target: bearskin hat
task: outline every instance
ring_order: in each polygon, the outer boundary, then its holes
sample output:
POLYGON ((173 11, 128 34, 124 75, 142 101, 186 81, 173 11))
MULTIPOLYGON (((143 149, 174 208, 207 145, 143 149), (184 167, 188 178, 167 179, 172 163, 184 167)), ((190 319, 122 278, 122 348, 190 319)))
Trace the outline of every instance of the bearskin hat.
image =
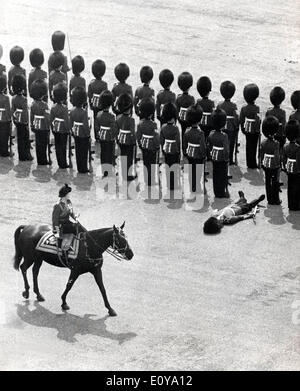
POLYGON ((60 51, 64 49, 65 41, 65 34, 61 31, 56 31, 52 34, 51 43, 52 41, 52 46, 54 51, 60 51))
POLYGON ((125 82, 128 77, 129 77, 130 73, 130 71, 128 65, 124 63, 120 63, 115 67, 114 71, 115 77, 121 82, 125 82))
POLYGON ((87 95, 85 89, 82 87, 76 86, 78 87, 74 87, 71 92, 71 99, 73 106, 78 107, 82 107, 87 101, 87 95))
POLYGON ((278 119, 274 116, 272 116, 270 115, 263 120, 262 125, 262 133, 263 133, 265 137, 269 137, 273 136, 278 132, 279 128, 279 123, 278 119))
POLYGON ((67 95, 68 89, 66 83, 62 82, 60 82, 55 85, 52 92, 53 96, 53 99, 55 103, 59 103, 64 102, 67 100, 67 95))
POLYGON ((5 75, 3 74, 4 75, 0 75, 0 92, 4 92, 2 91, 6 90, 7 86, 7 79, 5 75))
POLYGON ((160 84, 161 84, 163 88, 169 88, 173 82, 174 80, 174 75, 172 71, 168 69, 165 69, 160 72, 159 77, 160 84))
POLYGON ((112 105, 113 101, 113 97, 112 93, 108 90, 106 90, 102 92, 100 96, 100 105, 101 109, 107 109, 112 105))
POLYGON ((10 51, 10 60, 13 65, 19 65, 24 59, 24 52, 23 48, 18 46, 14 46, 10 51))
POLYGON ((24 75, 20 74, 17 74, 13 77, 12 82, 12 90, 14 94, 16 94, 20 93, 24 91, 25 93, 26 89, 26 79, 24 75))
POLYGON ((0 61, 3 55, 3 48, 1 44, 0 45, 0 61))
POLYGON ((271 103, 275 106, 278 106, 284 101, 285 97, 285 91, 279 86, 277 86, 273 88, 270 93, 270 99, 271 103))
POLYGON ((133 101, 132 96, 126 93, 122 93, 117 99, 116 104, 118 111, 118 112, 123 113, 129 110, 133 107, 133 101))
POLYGON ((85 68, 85 64, 84 59, 82 56, 78 55, 72 59, 72 71, 74 75, 80 74, 85 68))
POLYGON ((226 124, 226 112, 223 110, 219 108, 217 108, 212 112, 212 116, 211 117, 214 129, 217 130, 222 129, 226 124))
POLYGON ((65 184, 64 186, 60 188, 59 192, 59 196, 60 198, 64 197, 73 190, 72 189, 68 184, 65 184))
POLYGON ((289 141, 293 141, 300 137, 300 125, 299 121, 295 120, 289 120, 286 125, 285 130, 287 138, 289 141))
POLYGON ((212 84, 210 79, 206 76, 203 76, 199 78, 197 82, 197 90, 199 94, 202 98, 208 95, 212 88, 212 84))
POLYGON ((57 51, 52 54, 50 58, 51 64, 50 64, 52 69, 58 69, 59 67, 64 65, 65 60, 64 56, 62 52, 57 51))
POLYGON ((163 106, 162 111, 161 118, 163 122, 168 122, 174 119, 176 120, 178 116, 178 113, 176 105, 172 102, 168 102, 163 106))
POLYGON ((39 79, 37 80, 36 80, 31 84, 30 91, 30 95, 33 99, 37 100, 47 95, 48 91, 48 87, 46 82, 44 81, 46 80, 39 79))
POLYGON ((252 83, 250 84, 249 84, 244 87, 243 94, 245 101, 249 104, 254 103, 254 101, 258 98, 259 94, 259 88, 256 84, 252 83))
POLYGON ((35 49, 34 49, 30 52, 29 57, 31 65, 35 68, 41 66, 44 62, 44 55, 41 49, 37 48, 35 49))
POLYGON ((220 232, 221 232, 222 224, 217 218, 212 216, 207 220, 205 222, 203 228, 203 232, 206 234, 216 234, 220 232))
POLYGON ((105 73, 106 69, 106 65, 105 62, 99 59, 98 59, 94 61, 92 65, 92 73, 96 79, 102 78, 105 73))
POLYGON ((178 77, 178 85, 179 87, 183 92, 186 91, 192 86, 193 82, 193 76, 188 72, 182 72, 178 77))
POLYGON ((155 104, 153 99, 149 98, 143 98, 140 102, 139 109, 140 117, 141 119, 146 118, 148 118, 154 114, 155 110, 155 104))
POLYGON ((296 90, 298 91, 294 91, 291 96, 291 103, 294 109, 296 110, 300 109, 300 90, 296 90))
POLYGON ((236 89, 236 88, 233 82, 229 81, 225 81, 221 83, 220 88, 220 92, 223 98, 228 100, 232 98, 235 93, 236 89))
POLYGON ((191 125, 198 124, 201 120, 203 112, 203 111, 200 105, 193 105, 189 107, 186 113, 186 119, 187 123, 191 126, 191 125))
POLYGON ((140 71, 140 78, 142 83, 150 83, 150 82, 153 78, 154 74, 153 73, 153 69, 149 66, 143 66, 140 71))

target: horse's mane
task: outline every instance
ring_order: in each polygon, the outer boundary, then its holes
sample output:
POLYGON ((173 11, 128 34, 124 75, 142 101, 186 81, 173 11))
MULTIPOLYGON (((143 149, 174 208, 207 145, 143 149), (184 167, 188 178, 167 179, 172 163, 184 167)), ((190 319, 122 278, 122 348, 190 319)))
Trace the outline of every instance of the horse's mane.
POLYGON ((109 228, 104 228, 96 229, 88 231, 90 233, 88 234, 98 233, 96 234, 103 233, 105 231, 111 230, 114 228, 112 227, 107 227, 109 228))

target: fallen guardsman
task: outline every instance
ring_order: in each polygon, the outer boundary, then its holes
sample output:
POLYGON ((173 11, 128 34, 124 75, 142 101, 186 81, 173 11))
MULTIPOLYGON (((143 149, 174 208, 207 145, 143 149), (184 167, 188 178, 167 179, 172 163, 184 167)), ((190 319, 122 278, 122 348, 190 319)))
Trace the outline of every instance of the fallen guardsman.
POLYGON ((204 223, 203 229, 204 233, 209 234, 214 234, 219 233, 224 225, 231 225, 236 223, 240 221, 252 218, 254 219, 257 211, 257 207, 259 203, 265 199, 265 195, 261 195, 259 198, 252 201, 248 203, 242 191, 239 191, 239 200, 232 204, 227 206, 220 210, 215 211, 211 217, 204 223))

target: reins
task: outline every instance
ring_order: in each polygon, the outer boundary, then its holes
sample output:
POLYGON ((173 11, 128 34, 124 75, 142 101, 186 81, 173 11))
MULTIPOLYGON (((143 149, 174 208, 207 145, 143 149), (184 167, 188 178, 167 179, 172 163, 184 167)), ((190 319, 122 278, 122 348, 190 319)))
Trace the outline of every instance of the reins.
POLYGON ((78 220, 77 223, 80 226, 86 234, 91 240, 95 246, 103 252, 107 252, 108 254, 112 256, 119 261, 125 260, 126 258, 118 251, 120 250, 122 251, 127 249, 128 245, 127 241, 126 244, 126 246, 124 248, 120 249, 115 248, 115 233, 113 233, 113 251, 109 249, 110 248, 105 249, 99 245, 86 228, 82 226, 82 225, 78 220))

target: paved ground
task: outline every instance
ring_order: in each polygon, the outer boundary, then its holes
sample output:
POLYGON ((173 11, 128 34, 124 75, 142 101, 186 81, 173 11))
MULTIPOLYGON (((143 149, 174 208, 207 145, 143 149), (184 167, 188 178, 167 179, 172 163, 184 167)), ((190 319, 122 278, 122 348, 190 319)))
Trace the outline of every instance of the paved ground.
MULTIPOLYGON (((109 370, 206 369, 252 369, 257 370, 300 369, 300 345, 297 306, 300 302, 299 232, 300 228, 300 214, 288 212, 285 186, 282 195, 282 207, 263 207, 255 223, 247 221, 234 227, 225 227, 222 233, 215 237, 203 236, 202 225, 212 209, 225 205, 227 201, 213 199, 211 176, 207 185, 208 195, 202 208, 187 210, 187 204, 150 203, 145 200, 141 190, 135 200, 114 199, 105 192, 97 170, 99 157, 97 148, 94 176, 90 176, 49 168, 37 168, 35 163, 18 163, 17 158, 0 160, 0 229, 2 260, 0 264, 1 285, 0 314, 0 368, 4 370, 55 369, 109 370), (82 223, 90 229, 121 224, 126 219, 126 232, 135 254, 132 262, 119 263, 107 255, 103 267, 105 284, 111 303, 119 317, 109 319, 92 276, 86 275, 79 279, 69 296, 70 312, 60 312, 60 297, 68 277, 68 272, 43 264, 40 275, 40 288, 47 301, 39 304, 32 295, 27 302, 22 297, 23 283, 20 273, 13 271, 11 259, 14 253, 13 232, 19 224, 50 222, 52 206, 56 201, 58 189, 66 180, 73 185, 72 200, 82 223)), ((50 2, 28 1, 4 1, 4 23, 0 35, 0 41, 5 51, 3 61, 7 63, 8 49, 15 44, 23 45, 27 54, 33 47, 42 47, 48 55, 50 51, 50 35, 56 28, 69 32, 72 54, 83 54, 88 65, 85 77, 90 78, 89 68, 93 59, 99 56, 107 62, 107 80, 112 86, 114 65, 120 61, 127 61, 132 69, 131 84, 138 85, 138 67, 150 63, 156 74, 153 86, 158 89, 157 74, 164 67, 171 67, 176 74, 184 70, 190 70, 196 78, 207 73, 213 80, 213 98, 219 100, 218 86, 223 79, 231 78, 237 85, 236 101, 241 107, 243 84, 256 81, 262 90, 259 102, 264 113, 268 105, 269 90, 277 83, 286 89, 285 109, 290 113, 289 98, 299 79, 299 26, 300 8, 291 1, 203 1, 196 5, 194 1, 141 2, 93 1, 61 1, 59 9, 50 2)), ((264 192, 262 173, 245 169, 244 144, 242 139, 240 166, 232 170, 233 178, 230 192, 234 200, 239 189, 244 189, 249 200, 264 192)))

